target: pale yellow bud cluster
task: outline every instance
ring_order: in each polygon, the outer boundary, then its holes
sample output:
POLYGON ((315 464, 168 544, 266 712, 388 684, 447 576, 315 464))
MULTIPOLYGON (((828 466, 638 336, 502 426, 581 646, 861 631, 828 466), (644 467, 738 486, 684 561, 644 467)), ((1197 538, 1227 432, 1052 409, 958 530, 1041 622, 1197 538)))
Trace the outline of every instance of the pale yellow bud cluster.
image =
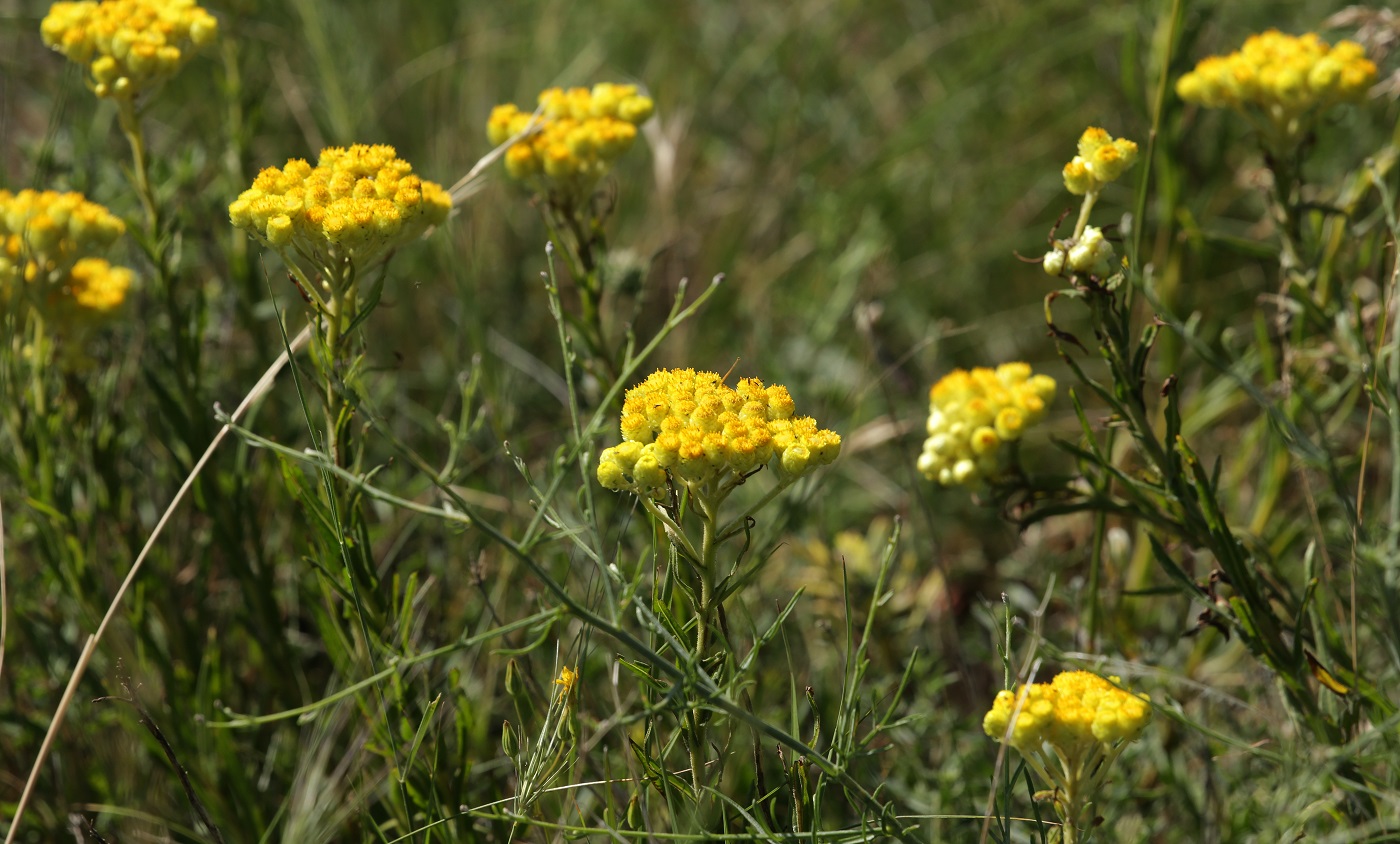
POLYGON ((1064 166, 1062 173, 1065 186, 1072 194, 1079 195, 1098 192, 1105 185, 1116 180, 1137 161, 1138 147, 1135 142, 1124 139, 1114 139, 1102 128, 1088 127, 1080 137, 1076 156, 1064 166))
POLYGON ((1366 57, 1362 46, 1352 41, 1342 41, 1332 47, 1311 32, 1297 37, 1270 30, 1249 37, 1240 50, 1228 55, 1205 58, 1191 71, 1178 80, 1176 90, 1181 99, 1211 108, 1260 109, 1276 124, 1282 126, 1306 112, 1328 108, 1333 104, 1360 100, 1376 79, 1377 66, 1366 57))
POLYGON ((385 145, 355 145, 348 148, 331 147, 322 151, 316 168, 301 159, 290 159, 283 168, 269 167, 260 172, 249 189, 229 206, 231 222, 287 255, 290 250, 312 259, 318 268, 339 266, 345 260, 362 268, 389 251, 422 236, 430 227, 445 222, 451 208, 450 196, 441 186, 412 174, 411 164, 398 158, 393 147, 385 145))
POLYGON ((953 370, 931 388, 926 441, 916 466, 923 475, 945 486, 963 485, 976 488, 1000 474, 1004 467, 1005 443, 1019 440, 1026 429, 1042 420, 1056 392, 1056 382, 1050 376, 1033 374, 1028 363, 1005 363, 995 369, 953 370))
POLYGON ((0 297, 7 299, 25 283, 27 293, 34 301, 56 306, 70 304, 89 311, 106 313, 120 305, 135 276, 130 269, 115 267, 92 254, 109 248, 126 230, 123 222, 101 205, 87 201, 80 193, 26 190, 14 193, 0 189, 0 297))
POLYGON ((990 711, 983 717, 984 732, 998 740, 1004 739, 1023 753, 1041 752, 1048 747, 1061 759, 1069 762, 1086 759, 1097 750, 1109 750, 1139 737, 1151 720, 1151 709, 1145 694, 1134 694, 1119 688, 1119 677, 1106 680, 1084 670, 1059 673, 1050 683, 1036 684, 999 692, 990 711))
POLYGON ((487 135, 492 144, 499 145, 528 129, 529 134, 511 146, 505 156, 505 166, 511 177, 522 180, 541 179, 547 188, 582 197, 617 159, 634 144, 638 126, 650 117, 654 109, 653 101, 632 85, 600 83, 591 88, 549 89, 539 94, 539 114, 523 111, 513 104, 496 105, 487 122, 487 135))
POLYGON ((608 489, 633 491, 641 495, 656 495, 667 489, 669 481, 700 487, 715 481, 736 480, 776 459, 778 473, 790 481, 819 466, 831 463, 839 453, 842 439, 832 431, 819 429, 812 418, 794 416, 794 403, 787 389, 780 385, 766 386, 757 378, 741 379, 736 388, 730 388, 717 373, 679 369, 657 371, 626 394, 620 426, 624 442, 603 451, 597 473, 598 481, 608 489))
POLYGON ((1045 272, 1052 276, 1061 276, 1065 271, 1089 273, 1102 277, 1112 272, 1113 247, 1100 228, 1087 225, 1079 237, 1055 241, 1053 248, 1043 256, 1042 265, 1045 272))
POLYGON ((55 2, 41 24, 43 42, 89 70, 93 90, 99 97, 129 100, 171 78, 190 57, 195 49, 213 43, 218 33, 218 20, 192 0, 86 0, 85 2, 55 2))

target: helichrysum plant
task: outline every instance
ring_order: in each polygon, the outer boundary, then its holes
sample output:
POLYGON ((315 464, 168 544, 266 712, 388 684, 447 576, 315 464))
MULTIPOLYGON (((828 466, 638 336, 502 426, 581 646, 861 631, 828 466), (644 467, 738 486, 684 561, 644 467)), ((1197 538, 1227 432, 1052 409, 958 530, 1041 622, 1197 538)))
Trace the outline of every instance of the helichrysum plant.
MULTIPOLYGON (((1309 382, 1313 375, 1295 364, 1297 350, 1317 344, 1318 329, 1337 329, 1337 343, 1363 349, 1369 341, 1351 341, 1347 317, 1325 313, 1326 299, 1301 285, 1313 277, 1312 250, 1297 250, 1303 214, 1318 222, 1317 199, 1300 191, 1299 163, 1308 145, 1283 120, 1262 136, 1264 161, 1273 173, 1269 188, 1280 235, 1279 263, 1285 282, 1275 337, 1261 319, 1255 323, 1263 339, 1248 352, 1268 356, 1293 382, 1277 402, 1243 380, 1262 410, 1251 433, 1233 435, 1245 443, 1279 435, 1278 446, 1307 443, 1307 462, 1262 480, 1252 491, 1257 507, 1250 523, 1236 520, 1238 476, 1227 446, 1220 455, 1197 454, 1191 440, 1206 433, 1189 434, 1180 381, 1174 371, 1153 385, 1149 368, 1159 330, 1167 325, 1227 381, 1235 382, 1238 362, 1222 362, 1192 326, 1172 315, 1143 268, 1128 265, 1110 277, 1066 264, 1053 273, 1068 280, 1070 286, 1047 295, 1046 316, 1062 356, 1085 391, 1071 391, 1083 434, 1080 444, 1062 444, 1078 461, 1082 481, 1066 486, 1061 497, 1025 520, 1078 511, 1096 513, 1095 535, 1102 539, 1109 519, 1130 517, 1142 526, 1152 557, 1181 592, 1204 604, 1196 629, 1212 627, 1237 639, 1276 681, 1294 724, 1316 745, 1340 747, 1356 740, 1361 712, 1394 713, 1390 701, 1360 691, 1367 682, 1354 642, 1332 632, 1332 620, 1320 611, 1323 579, 1312 575, 1312 549, 1258 540, 1273 533, 1270 522, 1304 523, 1318 511, 1306 477, 1312 467, 1340 459, 1328 446, 1352 406, 1340 411, 1331 378, 1321 385, 1309 382), (1060 295, 1082 303, 1092 330, 1096 375, 1078 361, 1069 346, 1091 350, 1054 324, 1049 306, 1060 295), (1103 402, 1106 422, 1095 426, 1083 405, 1089 395, 1103 402), (1145 325, 1136 298, 1146 299, 1159 312, 1145 325), (1285 565, 1299 561, 1307 579, 1296 584, 1285 565), (1285 488, 1301 480, 1305 493, 1290 500, 1285 488), (1272 359, 1275 341, 1283 348, 1281 368, 1272 359), (1124 434, 1131 438, 1131 453, 1116 446, 1124 434), (1295 146, 1282 152, 1270 144, 1285 139, 1295 146), (1284 520, 1272 514, 1287 507, 1297 508, 1284 520), (1309 430, 1317 419, 1327 419, 1321 431, 1309 430), (1218 596, 1215 584, 1227 584, 1227 596, 1218 596), (1210 573, 1197 566, 1209 559, 1210 573)), ((1366 772, 1350 761, 1337 765, 1338 813, 1359 824, 1374 816, 1366 772)), ((1090 574, 1089 641, 1095 641, 1099 613, 1096 582, 1103 567, 1100 539, 1095 540, 1090 574)), ((1249 51, 1261 62, 1280 51, 1262 49, 1271 42, 1308 55, 1317 42, 1271 35, 1249 51)), ((1355 482, 1339 472, 1332 481, 1332 498, 1356 517, 1355 482)), ((1277 117, 1304 100, 1285 107, 1274 91, 1265 110, 1277 117)), ((1343 227, 1334 242, 1340 246, 1351 235, 1343 227)), ((1277 85, 1279 69, 1264 74, 1277 85)), ((1345 216, 1329 207, 1326 215, 1345 216)))
MULTIPOLYGON (((720 374, 689 369, 662 369, 627 392, 619 425, 624 442, 601 452, 597 473, 598 481, 609 489, 631 492, 664 528, 674 549, 672 573, 692 617, 694 657, 715 670, 724 668, 729 658, 722 626, 724 599, 753 573, 753 563, 746 559, 747 541, 739 552, 721 561, 719 545, 751 531, 753 515, 789 486, 839 456, 841 436, 818 426, 813 418, 795 415, 795 403, 785 387, 746 377, 730 388, 720 374), (757 473, 772 465, 777 483, 744 510, 726 519, 720 510, 727 499, 757 473)), ((683 715, 685 742, 690 754, 692 783, 696 800, 704 791, 708 723, 697 708, 683 715)))
MULTIPOLYGON (((576 731, 573 690, 579 676, 575 669, 565 666, 552 684, 550 701, 536 739, 532 742, 526 732, 528 723, 514 729, 508 721, 503 725, 502 736, 503 748, 515 767, 517 776, 514 814, 519 818, 531 817, 535 803, 567 771, 567 764, 576 742, 576 731)), ((512 826, 512 839, 521 828, 518 823, 512 826)))
POLYGON ((1344 40, 1331 47, 1312 32, 1298 37, 1270 30, 1249 37, 1239 50, 1228 55, 1207 57, 1177 81, 1176 92, 1183 100, 1211 108, 1231 108, 1256 125, 1270 148, 1280 152, 1294 145, 1311 127, 1313 121, 1333 105, 1362 99, 1376 78, 1377 66, 1367 58, 1360 44, 1344 40))
POLYGON ((531 113, 513 104, 496 105, 487 121, 487 138, 497 146, 514 140, 504 154, 507 174, 532 188, 553 242, 559 248, 578 290, 581 313, 567 315, 583 342, 585 361, 598 375, 616 376, 619 362, 605 332, 601 308, 604 289, 603 264, 606 251, 605 225, 613 203, 598 200, 599 181, 635 142, 639 128, 654 112, 654 102, 634 85, 600 83, 591 88, 549 89, 539 94, 537 111, 531 113))
MULTIPOLYGON (((1298 37, 1271 30, 1248 37, 1240 50, 1225 56, 1209 56, 1177 81, 1176 92, 1184 101, 1215 109, 1230 109, 1244 118, 1254 129, 1272 178, 1269 184, 1270 211, 1278 227, 1282 248, 1280 264, 1286 280, 1305 285, 1312 281, 1303 224, 1302 158, 1309 144, 1302 143, 1314 130, 1319 118, 1335 105, 1361 101, 1376 80, 1377 68, 1358 43, 1343 40, 1331 47, 1312 32, 1298 37)), ((1318 301, 1326 301, 1329 292, 1324 285, 1316 294, 1318 301)))
POLYGON ((1080 137, 1076 156, 1064 166, 1062 173, 1065 186, 1072 194, 1084 197, 1074 230, 1070 238, 1052 241, 1052 247, 1041 260, 1047 274, 1058 276, 1068 271, 1107 277, 1112 269, 1113 248, 1100 228, 1088 225, 1090 214, 1104 186, 1115 181, 1135 163, 1138 155, 1138 147, 1134 142, 1124 139, 1114 139, 1102 128, 1088 127, 1080 137))
POLYGON ((1029 365, 1017 362, 999 365, 995 370, 981 367, 969 371, 958 369, 945 376, 931 388, 926 440, 916 466, 924 476, 945 486, 959 485, 978 488, 999 477, 1008 467, 1011 450, 1027 429, 1042 420, 1056 392, 1056 381, 1047 375, 1033 374, 1029 365))
MULTIPOLYGON (((143 104, 187 63, 199 48, 210 46, 218 37, 218 20, 192 0, 90 0, 54 3, 40 25, 43 42, 85 68, 88 85, 96 96, 116 102, 120 124, 133 152, 135 185, 147 215, 152 251, 160 228, 159 210, 150 182, 148 152, 139 118, 143 104)), ((162 254, 156 262, 161 273, 166 273, 162 254)))
POLYGON ((90 87, 97 96, 128 103, 171 79, 198 49, 212 44, 218 36, 218 20, 192 0, 89 0, 85 2, 55 2, 40 25, 44 43, 86 68, 90 87))
POLYGON ((512 144, 505 154, 505 167, 511 177, 529 184, 561 205, 570 206, 586 201, 600 177, 608 171, 615 160, 632 147, 637 135, 637 126, 650 117, 654 109, 652 100, 632 85, 600 83, 591 88, 549 89, 540 94, 538 115, 508 103, 494 108, 487 122, 487 135, 492 144, 499 145, 524 132, 526 136, 512 144))
POLYGON ((331 147, 323 150, 315 167, 301 159, 290 159, 283 168, 267 167, 229 207, 230 222, 277 252, 315 312, 327 384, 329 450, 339 458, 345 421, 334 393, 334 381, 349 380, 344 374, 330 378, 330 369, 342 356, 346 332, 378 298, 378 287, 367 287, 366 276, 394 250, 423 236, 429 229, 445 221, 451 209, 451 199, 442 186, 413 174, 411 165, 398 157, 394 148, 386 145, 355 145, 348 148, 331 147))
POLYGON ((1062 822, 1059 839, 1065 844, 1084 844, 1097 824, 1096 797, 1126 745, 1140 736, 1152 718, 1147 696, 1122 690, 1116 677, 1105 679, 1086 671, 1071 671, 1058 674, 1051 682, 1026 685, 999 693, 982 723, 986 734, 1015 748, 1046 788, 1036 798, 1050 800, 1062 822))
POLYGON ((132 151, 130 179, 142 205, 146 226, 134 233, 136 241, 151 261, 154 292, 161 296, 173 334, 163 368, 172 373, 179 386, 177 391, 198 402, 203 321, 194 316, 202 309, 200 286, 176 284, 178 274, 176 240, 167 229, 170 216, 163 210, 152 180, 151 155, 141 117, 162 87, 202 48, 210 47, 219 37, 218 19, 191 0, 87 0, 54 3, 39 27, 43 42, 84 68, 87 86, 98 98, 115 103, 120 127, 132 151))
POLYGON ((283 168, 269 167, 261 171, 250 187, 230 205, 230 221, 278 252, 292 272, 301 274, 303 283, 318 275, 323 285, 308 285, 307 295, 316 295, 319 306, 329 307, 330 301, 319 298, 321 288, 334 301, 358 276, 391 251, 422 236, 431 227, 445 221, 452 203, 443 187, 414 175, 410 164, 398 157, 394 148, 387 145, 355 145, 348 148, 324 148, 315 167, 301 159, 290 159, 283 168))

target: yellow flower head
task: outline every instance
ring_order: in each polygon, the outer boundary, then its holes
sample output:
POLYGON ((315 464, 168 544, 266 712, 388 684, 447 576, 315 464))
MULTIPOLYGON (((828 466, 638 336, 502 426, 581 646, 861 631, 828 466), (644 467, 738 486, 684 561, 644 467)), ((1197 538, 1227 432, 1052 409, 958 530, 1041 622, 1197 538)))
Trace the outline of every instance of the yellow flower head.
POLYGON ((1136 162, 1138 151, 1137 143, 1124 139, 1114 139, 1102 128, 1090 127, 1081 135, 1076 156, 1064 166, 1062 174, 1066 188, 1076 196, 1101 190, 1104 185, 1117 179, 1136 162))
POLYGON ((87 201, 81 193, 26 190, 14 193, 0 189, 0 299, 6 299, 22 285, 43 285, 30 290, 36 302, 54 306, 72 305, 92 313, 106 314, 120 305, 135 276, 130 269, 115 267, 93 255, 110 247, 126 230, 123 222, 101 205, 87 201))
POLYGON ((1151 709, 1145 695, 1129 693, 1120 688, 1117 676, 1105 679, 1083 670, 1059 673, 1051 682, 999 692, 990 711, 984 717, 984 732, 998 740, 1006 739, 1021 752, 1036 752, 1048 745, 1064 760, 1082 760, 1100 748, 1110 749, 1139 737, 1151 720, 1151 709))
POLYGON ((73 61, 87 67, 92 88, 99 97, 129 100, 174 76, 197 48, 209 45, 217 38, 218 20, 192 0, 85 0, 84 2, 55 2, 41 24, 43 42, 73 61))
POLYGON ((505 158, 507 173, 520 181, 540 177, 543 188, 580 201, 618 157, 634 145, 638 126, 653 114, 653 101, 632 85, 600 83, 591 88, 549 89, 539 95, 539 114, 533 114, 509 103, 494 107, 486 125, 490 143, 498 145, 527 130, 528 135, 512 145, 505 158))
POLYGON ((1262 113, 1277 141, 1287 141, 1302 135, 1308 119, 1335 104, 1360 100, 1376 79, 1377 66, 1365 56, 1363 48, 1355 42, 1342 41, 1332 47, 1312 33, 1294 37, 1272 29, 1249 37, 1239 51, 1223 56, 1211 56, 1200 61, 1194 69, 1177 80, 1176 91, 1183 100, 1211 108, 1230 108, 1249 114, 1262 113))
POLYGON ((69 300, 80 309, 96 314, 104 315, 113 311, 122 304, 135 276, 133 271, 127 268, 114 266, 104 259, 96 258, 82 258, 74 265, 64 292, 69 300))
POLYGON ((1003 471, 1004 443, 1019 440, 1026 429, 1040 421, 1056 391, 1056 383, 1050 376, 1033 374, 1028 364, 1017 362, 1004 364, 995 368, 955 369, 931 388, 926 442, 917 464, 921 473, 945 486, 964 485, 976 488, 1003 471))
POLYGON ((292 251, 313 258, 318 268, 335 267, 347 260, 362 268, 389 251, 422 236, 430 227, 444 222, 451 208, 450 196, 441 186, 414 175, 410 164, 398 158, 393 147, 385 145, 355 145, 348 148, 331 147, 323 150, 315 168, 302 159, 290 159, 283 168, 267 167, 229 208, 231 222, 288 256, 292 251))
POLYGON ((680 369, 657 371, 626 393, 620 425, 623 442, 602 452, 597 475, 600 483, 609 489, 634 491, 639 494, 660 495, 670 480, 698 487, 716 481, 737 479, 777 459, 777 470, 787 480, 832 462, 840 452, 841 438, 832 431, 818 428, 813 418, 795 416, 794 402, 785 386, 765 386, 758 378, 743 379, 731 389, 717 373, 680 369))

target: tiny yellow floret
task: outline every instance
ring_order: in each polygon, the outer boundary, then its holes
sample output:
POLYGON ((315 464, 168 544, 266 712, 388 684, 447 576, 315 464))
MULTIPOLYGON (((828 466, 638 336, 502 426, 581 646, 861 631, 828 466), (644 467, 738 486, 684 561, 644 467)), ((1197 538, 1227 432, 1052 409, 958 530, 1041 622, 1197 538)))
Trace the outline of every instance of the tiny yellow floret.
POLYGON ((569 667, 565 666, 561 670, 560 676, 554 682, 554 684, 562 687, 564 696, 571 693, 578 678, 578 673, 569 667))

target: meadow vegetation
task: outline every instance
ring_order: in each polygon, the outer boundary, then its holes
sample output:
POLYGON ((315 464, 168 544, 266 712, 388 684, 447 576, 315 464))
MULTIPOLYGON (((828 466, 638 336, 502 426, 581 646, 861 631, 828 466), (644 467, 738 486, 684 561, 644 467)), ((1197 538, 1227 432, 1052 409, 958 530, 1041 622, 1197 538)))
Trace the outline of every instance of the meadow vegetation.
POLYGON ((1376 842, 1400 839, 1400 346, 1397 339, 1400 218, 1400 16, 1324 3, 849 2, 449 2, 107 0, 0 7, 0 828, 9 842, 908 841, 1376 842))

